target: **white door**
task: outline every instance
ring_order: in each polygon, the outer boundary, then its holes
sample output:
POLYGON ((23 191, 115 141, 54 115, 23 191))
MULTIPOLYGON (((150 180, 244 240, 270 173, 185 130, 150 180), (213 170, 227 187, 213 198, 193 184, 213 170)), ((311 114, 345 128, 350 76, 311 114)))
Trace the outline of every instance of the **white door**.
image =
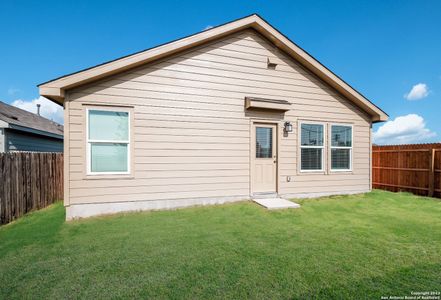
POLYGON ((277 126, 272 124, 261 124, 257 123, 253 125, 253 147, 251 163, 252 187, 252 193, 275 193, 277 189, 277 126))

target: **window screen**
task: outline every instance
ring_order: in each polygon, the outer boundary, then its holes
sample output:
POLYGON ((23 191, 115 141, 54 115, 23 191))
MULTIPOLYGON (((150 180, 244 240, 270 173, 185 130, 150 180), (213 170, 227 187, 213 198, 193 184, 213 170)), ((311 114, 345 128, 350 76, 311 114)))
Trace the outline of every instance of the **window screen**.
POLYGON ((323 125, 315 124, 302 124, 301 127, 301 145, 304 146, 323 146, 323 125))
POLYGON ((331 170, 339 171, 346 170, 351 170, 352 144, 352 126, 336 125, 331 125, 331 170))
POLYGON ((273 135, 272 128, 264 127, 256 127, 256 158, 272 158, 272 147, 273 149, 272 140, 273 140, 272 135, 273 135))
POLYGON ((88 110, 88 153, 89 163, 88 173, 127 173, 129 169, 129 113, 121 111, 93 110, 88 110))
POLYGON ((348 126, 332 125, 331 142, 331 146, 340 147, 351 147, 352 145, 352 127, 348 126))
POLYGON ((322 170, 322 149, 318 148, 302 148, 301 151, 301 169, 304 170, 322 170))
POLYGON ((128 144, 106 143, 91 143, 90 149, 91 153, 90 155, 91 159, 91 172, 127 172, 128 168, 128 162, 127 158, 128 154, 128 144))
POLYGON ((324 137, 324 126, 320 124, 312 124, 303 123, 301 126, 301 160, 301 171, 318 171, 323 170, 323 159, 324 137))
POLYGON ((89 139, 94 140, 106 140, 110 141, 121 140, 127 141, 129 137, 128 136, 128 112, 103 111, 95 110, 89 110, 89 139))

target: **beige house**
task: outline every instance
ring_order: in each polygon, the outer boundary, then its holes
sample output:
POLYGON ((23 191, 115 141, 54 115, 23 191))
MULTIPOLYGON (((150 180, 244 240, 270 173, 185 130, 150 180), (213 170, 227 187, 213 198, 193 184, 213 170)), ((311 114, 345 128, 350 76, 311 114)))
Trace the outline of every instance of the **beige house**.
POLYGON ((386 121, 388 115, 257 15, 247 17, 153 48, 44 83, 39 86, 41 95, 63 105, 65 109, 65 203, 68 219, 122 211, 172 208, 204 204, 212 204, 248 199, 261 194, 275 194, 288 198, 367 192, 371 190, 371 123, 386 121))

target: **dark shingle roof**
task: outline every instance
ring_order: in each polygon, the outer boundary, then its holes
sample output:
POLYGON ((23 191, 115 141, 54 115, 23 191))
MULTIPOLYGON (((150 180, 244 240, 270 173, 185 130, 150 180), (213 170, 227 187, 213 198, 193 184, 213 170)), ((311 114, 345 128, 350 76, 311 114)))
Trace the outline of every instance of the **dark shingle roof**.
POLYGON ((35 114, 18 108, 7 104, 0 101, 0 120, 9 123, 9 124, 27 128, 44 132, 57 135, 63 135, 63 126, 57 123, 35 114))

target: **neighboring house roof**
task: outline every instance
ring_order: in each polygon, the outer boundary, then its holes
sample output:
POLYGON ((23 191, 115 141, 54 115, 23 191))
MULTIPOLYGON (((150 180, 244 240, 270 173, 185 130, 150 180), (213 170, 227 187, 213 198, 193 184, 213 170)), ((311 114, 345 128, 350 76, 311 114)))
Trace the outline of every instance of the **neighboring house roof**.
POLYGON ((3 123, 3 126, 0 126, 33 133, 36 134, 54 137, 54 138, 63 139, 63 126, 57 123, 35 114, 18 108, 7 104, 0 101, 0 123, 3 123))
POLYGON ((385 121, 388 119, 388 115, 378 107, 315 59, 309 54, 273 27, 258 15, 254 14, 247 17, 242 18, 178 40, 155 47, 105 63, 74 73, 43 83, 39 85, 40 94, 58 103, 63 103, 66 90, 84 84, 133 68, 153 61, 200 45, 226 36, 239 31, 250 28, 255 30, 271 41, 274 45, 285 52, 339 92, 369 114, 374 122, 385 121))

